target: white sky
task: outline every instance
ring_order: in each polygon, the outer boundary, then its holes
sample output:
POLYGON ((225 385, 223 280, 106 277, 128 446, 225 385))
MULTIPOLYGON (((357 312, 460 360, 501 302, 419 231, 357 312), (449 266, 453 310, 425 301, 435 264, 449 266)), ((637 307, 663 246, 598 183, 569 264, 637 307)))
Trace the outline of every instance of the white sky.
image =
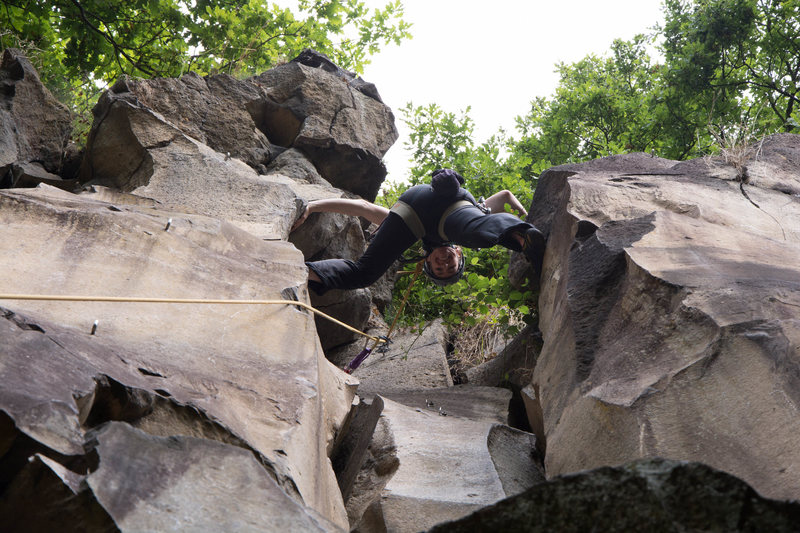
MULTIPOLYGON (((410 156, 403 147, 409 132, 400 119, 400 110, 409 100, 415 105, 437 104, 446 111, 457 113, 471 105, 470 115, 475 123, 475 143, 484 141, 501 127, 513 133, 514 118, 527 112, 531 100, 537 96, 551 96, 559 80, 553 70, 557 62, 574 63, 589 54, 606 55, 614 38, 631 39, 636 33, 645 33, 662 20, 660 0, 404 0, 405 20, 413 24, 411 31, 414 37, 399 47, 393 45, 373 57, 362 77, 376 85, 383 100, 394 111, 400 137, 384 158, 392 181, 405 181, 410 156)), ((367 7, 383 6, 388 0, 364 0, 367 7)))

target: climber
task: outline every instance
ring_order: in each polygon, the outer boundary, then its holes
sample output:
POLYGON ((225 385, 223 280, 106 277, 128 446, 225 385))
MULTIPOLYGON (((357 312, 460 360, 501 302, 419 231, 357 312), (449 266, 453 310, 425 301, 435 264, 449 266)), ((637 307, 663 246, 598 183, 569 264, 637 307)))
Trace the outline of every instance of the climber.
POLYGON ((364 254, 356 261, 341 259, 330 259, 305 263, 309 269, 309 287, 319 295, 330 289, 354 289, 372 285, 416 240, 421 239, 426 254, 423 270, 436 285, 443 286, 457 282, 464 272, 464 256, 459 245, 471 248, 485 248, 499 244, 509 249, 523 252, 533 267, 536 281, 540 274, 545 245, 544 235, 532 225, 509 213, 502 212, 506 203, 524 216, 528 214, 515 196, 509 191, 500 191, 480 205, 469 192, 462 187, 464 178, 451 169, 440 169, 433 172, 431 183, 413 186, 401 195, 397 203, 389 209, 358 199, 329 199, 310 202, 291 229, 296 230, 313 212, 333 212, 362 217, 379 226, 364 254))

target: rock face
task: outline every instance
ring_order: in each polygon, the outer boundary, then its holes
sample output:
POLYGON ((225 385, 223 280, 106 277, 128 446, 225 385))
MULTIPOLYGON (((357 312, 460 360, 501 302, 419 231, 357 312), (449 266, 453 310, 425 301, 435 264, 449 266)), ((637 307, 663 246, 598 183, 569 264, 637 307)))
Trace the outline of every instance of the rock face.
MULTIPOLYGON (((23 57, 11 51, 0 68, 0 179, 0 437, 0 519, 6 529, 32 531, 420 531, 507 500, 448 528, 610 530, 629 523, 665 530, 797 530, 798 504, 765 500, 740 481, 702 465, 653 460, 558 477, 578 470, 656 456, 705 462, 743 478, 766 497, 798 498, 800 376, 799 195, 800 143, 795 135, 770 137, 755 160, 671 162, 638 154, 551 169, 541 179, 530 217, 549 234, 540 302, 540 331, 529 328, 494 360, 465 374, 471 384, 454 386, 445 355, 450 339, 439 323, 421 333, 396 334, 387 352, 373 354, 351 377, 336 369, 362 349, 363 341, 294 304, 310 302, 359 328, 381 336, 389 329, 375 310, 389 298, 363 290, 309 296, 303 259, 359 256, 365 245, 363 222, 346 216, 314 216, 290 236, 290 228, 307 200, 374 195, 386 173, 379 160, 396 136, 392 117, 374 87, 312 52, 250 80, 188 75, 178 80, 121 80, 100 99, 81 170, 82 189, 71 188, 73 148, 63 148, 68 121, 23 57), (58 295, 113 296, 117 300, 55 299, 58 295), (191 302, 128 302, 129 297, 195 300, 191 302), (271 304, 225 304, 218 301, 269 300, 271 304)), ((525 277, 525 266, 515 259, 514 278, 525 277)))
POLYGON ((769 531, 779 533, 795 532, 800 521, 800 503, 767 501, 741 480, 698 463, 685 463, 652 459, 639 461, 622 468, 603 468, 593 471, 561 476, 458 521, 437 526, 430 532, 522 531, 535 533, 557 531, 565 532, 602 531, 611 533, 637 531, 681 532, 688 531, 724 531, 728 532, 769 531))
MULTIPOLYGON (((2 506, 30 530, 155 530, 216 529, 267 531, 291 529, 335 531, 348 527, 343 500, 328 458, 350 414, 357 382, 325 360, 312 314, 294 305, 175 304, 5 299, 0 324, 0 454, 2 458, 2 506)), ((220 76, 205 78, 189 75, 180 80, 120 81, 100 99, 81 172, 84 189, 79 195, 50 187, 0 190, 2 294, 120 296, 230 300, 309 301, 303 255, 285 239, 305 200, 353 195, 331 186, 316 170, 324 166, 324 149, 316 147, 313 161, 290 142, 277 146, 270 139, 290 139, 290 132, 261 129, 269 84, 220 76)), ((3 169, 24 167, 27 178, 3 182, 4 186, 59 182, 59 163, 69 123, 24 58, 7 51, 3 65, 3 169)), ((377 190, 382 179, 380 159, 395 137, 391 113, 374 94, 366 105, 382 108, 383 123, 359 107, 364 87, 333 72, 304 66, 322 98, 330 84, 353 88, 345 103, 308 99, 308 119, 337 116, 361 136, 364 146, 346 138, 346 131, 333 131, 331 155, 361 177, 361 187, 377 190), (373 128, 383 128, 380 142, 368 139, 373 128), (359 117, 373 121, 356 128, 359 117)), ((341 221, 353 238, 328 243, 351 256, 364 249, 363 231, 355 218, 341 221)), ((365 300, 359 308, 369 313, 369 291, 365 300)), ((352 305, 341 310, 351 322, 352 305)), ((349 89, 329 90, 342 97, 349 89)), ((297 101, 292 113, 305 109, 297 101)))
POLYGON ((168 529, 247 531, 327 531, 333 524, 314 518, 299 504, 287 496, 261 466, 251 452, 239 447, 204 439, 188 437, 156 437, 119 422, 111 422, 96 434, 99 468, 88 476, 87 482, 96 497, 122 530, 137 531, 154 531, 168 529), (145 454, 149 460, 139 460, 145 454))
MULTIPOLYGON (((224 75, 201 78, 193 73, 178 79, 136 80, 125 78, 117 82, 98 102, 80 174, 83 184, 104 186, 156 200, 160 206, 222 218, 264 240, 285 240, 305 201, 349 195, 328 182, 373 199, 386 173, 380 159, 397 137, 391 111, 376 98, 366 96, 355 82, 339 73, 295 62, 242 82, 224 75), (299 121, 302 127, 277 117, 299 121)), ((363 231, 357 219, 337 214, 309 221, 293 239, 309 260, 331 257, 358 257, 365 247, 363 231)), ((369 317, 370 291, 337 291, 325 299, 314 299, 312 303, 323 311, 361 330, 369 317)), ((354 340, 354 334, 321 320, 317 322, 325 350, 354 340)), ((308 64, 316 55, 309 52, 303 56, 308 64)))
MULTIPOLYGON (((392 342, 383 353, 376 349, 355 372, 360 381, 359 394, 363 397, 369 399, 375 394, 387 394, 412 390, 425 390, 453 386, 453 380, 450 374, 446 358, 446 331, 440 321, 435 321, 420 332, 398 332, 392 336, 392 342)), ((348 362, 360 352, 363 344, 356 342, 353 350, 340 354, 335 361, 342 366, 348 362)))
MULTIPOLYGON (((457 518, 544 481, 541 450, 533 434, 508 427, 510 390, 494 387, 454 386, 447 367, 445 331, 440 322, 434 322, 421 333, 406 332, 396 335, 385 353, 374 353, 353 373, 360 381, 358 393, 367 404, 360 406, 342 447, 348 453, 335 459, 352 529, 363 533, 383 531, 414 532, 424 530, 440 522, 457 518)), ((347 349, 333 353, 342 364, 356 354, 347 349)))
MULTIPOLYGON (((376 94, 369 96, 357 88, 364 86, 351 76, 320 68, 325 57, 309 51, 296 60, 241 82, 224 74, 205 78, 190 74, 178 79, 135 80, 123 78, 103 96, 94 111, 95 117, 81 174, 81 181, 117 187, 127 191, 145 188, 143 192, 162 196, 149 189, 169 186, 171 194, 188 186, 205 187, 211 192, 238 184, 240 189, 231 191, 241 202, 245 197, 260 198, 255 178, 229 164, 218 170, 214 158, 237 159, 251 167, 254 173, 265 174, 267 166, 285 149, 294 148, 302 152, 325 181, 373 201, 386 174, 381 159, 397 138, 393 115, 376 94), (213 150, 199 168, 185 168, 185 164, 196 150, 193 140, 213 150), (182 169, 178 176, 171 173, 182 169)), ((193 196, 187 193, 183 198, 168 197, 173 201, 186 201, 193 196)))
POLYGON ((20 181, 32 174, 57 182, 62 180, 56 174, 60 173, 71 130, 71 116, 66 107, 59 103, 41 83, 38 74, 21 51, 14 49, 5 49, 0 64, 0 187, 21 186, 20 181))
POLYGON ((364 532, 391 531, 422 531, 442 522, 458 518, 544 481, 534 435, 507 427, 493 416, 464 417, 466 410, 476 414, 495 401, 507 406, 510 392, 502 399, 498 393, 467 388, 447 391, 428 391, 428 400, 423 400, 424 394, 399 396, 402 403, 379 397, 374 401, 383 407, 369 446, 368 455, 348 502, 348 513, 355 531, 364 532), (482 408, 447 411, 441 409, 442 405, 468 404, 472 401, 485 404, 482 408), (488 402, 487 396, 494 396, 496 400, 488 402))
POLYGON ((679 163, 637 154, 607 158, 579 165, 552 168, 541 177, 531 212, 535 223, 549 234, 540 299, 540 325, 544 342, 532 381, 543 413, 547 476, 656 456, 703 462, 743 478, 766 497, 800 499, 800 449, 794 444, 800 429, 797 407, 800 403, 800 210, 800 138, 789 134, 767 138, 757 159, 737 169, 720 161, 701 160, 679 163))
MULTIPOLYGON (((2 383, 0 407, 14 422, 3 437, 25 450, 45 446, 45 456, 62 461, 85 476, 88 467, 72 464, 89 462, 97 431, 108 421, 124 422, 158 436, 190 435, 237 446, 260 460, 245 463, 259 471, 229 482, 241 487, 244 479, 278 480, 268 491, 280 490, 340 527, 347 525, 344 510, 327 457, 336 432, 350 410, 354 387, 323 358, 310 314, 289 305, 267 306, 187 305, 8 301, 2 327, 2 383)), ((0 264, 5 274, 1 293, 158 296, 163 298, 262 299, 308 299, 301 254, 286 242, 265 242, 220 220, 123 204, 124 195, 115 204, 42 187, 0 192, 0 221, 13 238, 1 240, 0 264)), ((128 484, 112 494, 102 493, 96 472, 88 477, 92 493, 123 530, 140 530, 139 521, 125 527, 109 502, 142 498, 145 514, 150 496, 135 496, 128 484)), ((170 498, 193 498, 181 488, 193 478, 163 479, 170 498)), ((218 476, 219 463, 197 463, 191 476, 218 476)), ((208 520, 226 511, 222 499, 209 511, 208 520)), ((272 513, 284 508, 283 499, 275 497, 272 513)), ((103 440, 99 438, 99 461, 104 464, 103 440)), ((166 446, 169 441, 153 441, 152 446, 166 446)))

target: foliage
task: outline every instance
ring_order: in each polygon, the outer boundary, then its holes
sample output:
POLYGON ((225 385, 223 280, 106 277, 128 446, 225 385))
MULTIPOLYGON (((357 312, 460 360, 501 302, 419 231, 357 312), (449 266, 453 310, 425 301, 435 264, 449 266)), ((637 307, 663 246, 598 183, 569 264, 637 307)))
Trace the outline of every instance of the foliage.
MULTIPOLYGON (((487 320, 505 335, 514 336, 520 327, 534 320, 535 293, 524 288, 520 291, 512 287, 508 281, 509 251, 500 247, 479 250, 464 249, 467 266, 465 276, 458 282, 443 288, 436 287, 427 281, 423 275, 419 277, 412 288, 400 321, 403 325, 416 325, 440 318, 450 327, 473 326, 481 320, 487 320)), ((387 320, 391 320, 409 283, 414 279, 413 275, 404 275, 396 282, 393 303, 387 313, 387 320)))
POLYGON ((664 4, 665 22, 652 36, 639 35, 630 41, 615 40, 607 57, 590 55, 575 63, 557 65, 561 80, 552 98, 534 98, 529 112, 516 120, 521 137, 512 143, 511 153, 528 159, 531 173, 536 174, 553 165, 578 162, 604 156, 634 151, 646 151, 669 159, 684 159, 718 151, 729 136, 737 137, 743 125, 754 135, 763 135, 777 130, 792 131, 798 128, 800 95, 800 2, 769 0, 667 0, 664 4), (663 64, 656 64, 647 52, 647 46, 654 43, 660 36, 663 64))
POLYGON ((761 133, 781 128, 789 133, 798 127, 798 104, 800 100, 800 2, 792 0, 705 0, 692 2, 669 0, 665 2, 665 23, 661 31, 664 38, 663 50, 667 67, 666 78, 672 102, 686 102, 700 111, 694 122, 701 125, 711 124, 717 132, 725 136, 728 130, 734 133, 741 123, 751 122, 761 133), (759 113, 762 107, 772 113, 759 113))
POLYGON ((503 159, 509 148, 509 140, 502 130, 477 146, 474 141, 474 122, 469 115, 470 107, 457 114, 445 111, 436 104, 416 106, 409 102, 401 111, 402 119, 411 131, 404 145, 412 154, 413 165, 406 187, 429 181, 431 173, 438 168, 453 168, 465 178, 465 187, 476 197, 488 197, 501 190, 507 189, 512 191, 524 205, 530 205, 535 177, 516 164, 517 160, 513 158, 503 159))
MULTIPOLYGON (((533 193, 532 180, 500 155, 506 147, 502 133, 477 146, 473 142, 474 124, 467 109, 459 114, 444 111, 435 104, 416 107, 409 103, 402 111, 403 119, 412 131, 405 145, 411 150, 414 163, 408 183, 390 185, 377 201, 389 208, 409 186, 430 181, 430 173, 437 168, 452 168, 465 177, 465 187, 476 197, 487 197, 503 189, 511 190, 524 205, 530 205, 533 193)), ((513 335, 524 319, 530 320, 533 295, 530 291, 517 291, 508 282, 509 251, 500 247, 478 250, 464 249, 467 266, 464 278, 457 283, 444 288, 436 288, 421 277, 412 289, 402 319, 405 324, 417 324, 441 317, 449 325, 454 326, 464 323, 470 326, 481 320, 487 320, 503 331, 513 335)), ((413 276, 404 276, 395 285, 395 309, 413 276)))
POLYGON ((559 64, 556 69, 560 75, 560 82, 552 99, 538 98, 532 102, 530 113, 516 120, 521 137, 514 148, 540 164, 536 169, 569 162, 577 162, 628 151, 650 151, 662 145, 661 138, 665 128, 663 123, 654 120, 652 103, 649 99, 658 84, 658 68, 653 65, 646 51, 647 39, 642 34, 629 42, 618 40, 613 43, 610 57, 587 56, 574 64, 559 64))
POLYGON ((43 81, 60 100, 80 111, 93 104, 100 89, 124 74, 139 77, 177 77, 190 71, 200 74, 225 73, 241 76, 258 73, 295 56, 308 46, 327 55, 341 67, 361 72, 368 56, 389 43, 399 43, 410 36, 409 25, 402 20, 403 8, 399 0, 371 12, 358 0, 299 0, 297 13, 264 0, 0 0, 0 48, 15 46, 23 48, 40 73, 43 81))
POLYGON ((448 360, 455 381, 465 374, 468 369, 475 367, 497 356, 499 351, 503 350, 513 338, 498 328, 495 317, 490 315, 479 320, 472 326, 463 323, 458 329, 457 335, 452 338, 453 348, 448 360))

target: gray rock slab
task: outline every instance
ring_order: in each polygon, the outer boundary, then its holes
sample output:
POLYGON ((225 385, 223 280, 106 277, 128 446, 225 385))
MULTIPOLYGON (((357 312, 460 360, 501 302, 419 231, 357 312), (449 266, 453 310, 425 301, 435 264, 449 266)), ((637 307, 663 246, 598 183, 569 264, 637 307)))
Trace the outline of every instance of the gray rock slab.
POLYGON ((392 531, 401 532, 422 531, 442 521, 465 515, 544 480, 540 464, 535 459, 535 437, 491 422, 476 421, 454 416, 444 416, 435 411, 408 407, 384 398, 384 408, 378 424, 380 428, 371 447, 372 454, 380 454, 380 449, 385 448, 397 458, 395 468, 379 494, 374 496, 367 508, 356 527, 358 531, 392 531))
POLYGON ((467 385, 454 385, 456 386, 440 389, 429 389, 421 391, 387 392, 381 395, 408 407, 430 411, 448 416, 455 416, 478 421, 483 421, 504 424, 508 423, 509 402, 512 394, 510 390, 502 388, 467 385))
POLYGON ((800 136, 785 134, 765 139, 758 156, 744 164, 754 179, 740 184, 733 166, 712 158, 666 165, 640 153, 552 169, 542 175, 534 197, 533 218, 549 234, 539 301, 540 325, 544 343, 532 380, 542 407, 547 446, 547 475, 557 475, 654 456, 701 462, 741 477, 766 497, 800 498, 800 449, 793 444, 800 431, 800 362, 797 357, 800 335, 800 202, 794 192, 800 176, 800 136))
POLYGON ((119 422, 112 422, 103 427, 94 435, 99 458, 98 469, 88 476, 88 483, 95 497, 112 518, 122 532, 161 531, 222 531, 267 532, 296 530, 309 531, 337 531, 332 524, 310 515, 305 508, 286 495, 250 451, 218 442, 181 436, 156 437, 119 422))
MULTIPOLYGON (((226 435, 227 442, 242 442, 265 459, 287 494, 344 528, 348 522, 328 456, 334 437, 349 412, 354 394, 351 379, 324 360, 311 314, 290 305, 254 306, 7 300, 0 324, 1 409, 8 414, 22 433, 62 455, 84 455, 85 430, 107 420, 142 420, 141 426, 167 436, 170 427, 194 431, 203 436, 226 435), (171 413, 163 414, 164 401, 171 413)), ((302 256, 290 243, 264 241, 230 224, 203 216, 122 203, 110 203, 52 188, 0 190, 0 223, 8 233, 0 242, 0 294, 115 296, 239 300, 308 300, 302 256)))
POLYGON ((401 332, 392 336, 392 342, 385 353, 375 351, 352 373, 360 382, 358 395, 368 400, 374 395, 415 390, 434 389, 453 386, 453 384, 446 358, 446 331, 440 322, 433 322, 421 332, 401 332))

